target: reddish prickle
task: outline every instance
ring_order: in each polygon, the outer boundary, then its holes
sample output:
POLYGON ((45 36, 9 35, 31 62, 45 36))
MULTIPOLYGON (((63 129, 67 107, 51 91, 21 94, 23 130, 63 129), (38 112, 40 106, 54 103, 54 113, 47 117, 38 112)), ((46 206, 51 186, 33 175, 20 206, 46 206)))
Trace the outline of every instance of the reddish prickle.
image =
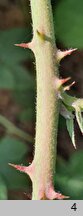
POLYGON ((65 84, 67 82, 72 78, 70 77, 66 77, 68 78, 60 79, 61 85, 65 84))
POLYGON ((21 172, 23 172, 27 173, 27 167, 25 166, 17 165, 9 163, 8 164, 21 172))
POLYGON ((35 42, 34 44, 34 38, 31 42, 27 43, 14 44, 15 46, 23 48, 27 48, 32 50, 34 53, 34 49, 35 45, 34 47, 35 42))
POLYGON ((54 82, 54 88, 58 90, 60 89, 62 85, 69 81, 71 78, 72 77, 68 77, 66 78, 61 79, 57 78, 57 80, 55 77, 54 82))
POLYGON ((23 172, 27 174, 27 176, 28 174, 32 181, 33 178, 34 172, 34 167, 33 162, 31 165, 27 166, 23 166, 14 164, 8 163, 9 165, 18 170, 21 172, 23 172))
POLYGON ((57 61, 60 62, 61 60, 62 59, 68 55, 70 55, 75 51, 78 49, 76 48, 67 50, 63 51, 59 50, 57 52, 57 61))
POLYGON ((48 189, 47 191, 46 189, 46 196, 49 200, 58 199, 60 200, 69 198, 69 196, 66 196, 60 193, 55 192, 53 186, 51 184, 49 188, 48 189))
POLYGON ((13 44, 16 46, 24 48, 29 48, 29 44, 27 43, 21 43, 19 44, 13 44))

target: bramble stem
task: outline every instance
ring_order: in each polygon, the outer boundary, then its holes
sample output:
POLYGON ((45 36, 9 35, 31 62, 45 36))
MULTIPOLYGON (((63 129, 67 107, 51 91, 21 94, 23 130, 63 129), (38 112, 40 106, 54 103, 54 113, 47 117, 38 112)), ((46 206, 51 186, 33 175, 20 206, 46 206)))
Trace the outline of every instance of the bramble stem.
POLYGON ((54 89, 53 84, 53 80, 56 79, 57 81, 58 71, 56 63, 56 55, 57 49, 56 49, 54 33, 53 20, 52 14, 51 1, 49 0, 30 0, 31 6, 31 10, 33 26, 33 35, 34 47, 34 51, 36 62, 36 67, 37 93, 37 97, 36 104, 37 102, 36 111, 36 128, 35 147, 35 151, 33 163, 35 168, 34 173, 35 171, 35 174, 33 178, 33 191, 32 200, 49 199, 51 199, 51 195, 50 192, 53 187, 53 179, 55 168, 56 155, 57 141, 58 115, 59 117, 59 103, 57 94, 57 90, 54 89))

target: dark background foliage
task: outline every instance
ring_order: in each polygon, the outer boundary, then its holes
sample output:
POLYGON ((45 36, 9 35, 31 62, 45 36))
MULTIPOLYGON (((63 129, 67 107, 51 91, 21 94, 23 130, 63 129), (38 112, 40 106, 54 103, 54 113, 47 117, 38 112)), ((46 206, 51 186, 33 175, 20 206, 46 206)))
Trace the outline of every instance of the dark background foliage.
MULTIPOLYGON (((34 55, 28 50, 15 47, 14 46, 15 43, 26 42, 30 41, 32 37, 31 17, 30 10, 30 6, 29 1, 25 0, 0 0, 0 199, 31 199, 31 182, 29 178, 24 174, 20 173, 12 168, 8 164, 9 162, 27 165, 31 162, 33 158, 33 154, 34 144, 29 140, 25 141, 19 134, 10 134, 7 129, 8 125, 3 121, 1 119, 2 116, 9 120, 20 129, 32 136, 34 139, 35 133, 35 102, 36 98, 35 71, 35 64, 34 55)), ((79 49, 70 56, 67 57, 62 60, 59 68, 60 72, 60 77, 66 77, 71 76, 72 80, 76 80, 76 85, 72 87, 70 94, 80 97, 83 97, 83 26, 83 15, 82 11, 83 5, 83 1, 81 0, 76 4, 77 0, 52 0, 52 6, 53 10, 56 42, 59 49, 74 48, 74 47, 79 49)), ((67 132, 64 118, 60 116, 59 121, 58 139, 57 154, 57 163, 56 174, 54 178, 55 185, 56 189, 66 195, 70 196, 70 199, 83 199, 83 170, 82 166, 83 162, 83 139, 76 122, 75 123, 75 128, 77 151, 73 147, 70 138, 67 132)))

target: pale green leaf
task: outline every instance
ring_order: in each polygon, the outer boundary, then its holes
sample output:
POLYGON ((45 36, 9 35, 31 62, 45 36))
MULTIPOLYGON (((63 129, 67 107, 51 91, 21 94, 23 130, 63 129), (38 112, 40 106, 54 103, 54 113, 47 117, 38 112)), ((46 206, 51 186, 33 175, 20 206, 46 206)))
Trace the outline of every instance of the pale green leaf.
POLYGON ((74 128, 74 122, 73 118, 69 118, 71 119, 66 119, 66 123, 68 132, 73 144, 74 148, 76 149, 75 137, 74 128))
POLYGON ((77 98, 74 96, 72 96, 66 93, 63 89, 62 87, 60 94, 61 97, 60 97, 63 102, 66 106, 68 106, 71 111, 75 111, 75 108, 78 107, 82 110, 80 111, 83 111, 83 99, 81 98, 77 98))
POLYGON ((61 102, 60 113, 65 119, 70 119, 72 117, 73 119, 73 115, 72 112, 68 110, 66 106, 62 103, 61 102))
POLYGON ((81 112, 81 111, 78 107, 78 110, 77 108, 75 113, 76 115, 76 119, 78 123, 80 129, 83 135, 83 118, 81 112))

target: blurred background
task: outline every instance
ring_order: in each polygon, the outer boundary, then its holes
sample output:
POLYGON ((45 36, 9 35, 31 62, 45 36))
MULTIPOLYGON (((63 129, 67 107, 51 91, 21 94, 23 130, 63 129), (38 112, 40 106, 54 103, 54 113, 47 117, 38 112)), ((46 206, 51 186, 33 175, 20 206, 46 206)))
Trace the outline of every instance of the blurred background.
MULTIPOLYGON (((35 108, 36 98, 35 65, 35 61, 33 53, 26 49, 22 49, 13 45, 17 43, 27 42, 31 40, 32 36, 31 13, 29 0, 0 0, 0 200, 9 199, 24 199, 31 200, 31 190, 32 192, 31 182, 28 176, 17 171, 8 165, 9 162, 12 163, 27 165, 33 160, 35 128, 35 108)), ((72 81, 76 81, 69 94, 83 98, 83 0, 79 0, 79 5, 77 0, 52 0, 52 6, 54 19, 55 35, 58 49, 64 50, 70 48, 78 48, 78 50, 71 55, 64 58, 61 62, 59 67, 60 73, 60 77, 72 77, 72 81)), ((58 139, 57 154, 56 173, 54 180, 56 190, 59 191, 73 199, 83 199, 83 138, 75 120, 75 134, 77 150, 75 150, 73 146, 66 128, 65 119, 60 115, 59 122, 58 139)))

